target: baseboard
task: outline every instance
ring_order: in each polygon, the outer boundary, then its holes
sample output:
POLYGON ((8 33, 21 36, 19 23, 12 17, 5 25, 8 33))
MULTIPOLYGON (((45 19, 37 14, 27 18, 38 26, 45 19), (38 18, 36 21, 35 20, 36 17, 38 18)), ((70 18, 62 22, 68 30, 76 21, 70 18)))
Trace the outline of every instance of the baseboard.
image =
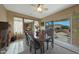
POLYGON ((78 54, 79 54, 79 48, 75 46, 71 45, 67 43, 65 43, 55 39, 54 42, 56 44, 62 47, 72 51, 78 54))

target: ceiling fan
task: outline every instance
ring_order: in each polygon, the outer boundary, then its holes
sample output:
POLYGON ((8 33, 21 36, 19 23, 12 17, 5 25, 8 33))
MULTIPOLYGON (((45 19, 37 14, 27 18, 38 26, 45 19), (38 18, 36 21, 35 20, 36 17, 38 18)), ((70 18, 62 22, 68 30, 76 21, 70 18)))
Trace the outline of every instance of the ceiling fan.
POLYGON ((44 11, 47 11, 49 9, 43 4, 31 4, 31 5, 35 11, 40 12, 40 13, 44 11))

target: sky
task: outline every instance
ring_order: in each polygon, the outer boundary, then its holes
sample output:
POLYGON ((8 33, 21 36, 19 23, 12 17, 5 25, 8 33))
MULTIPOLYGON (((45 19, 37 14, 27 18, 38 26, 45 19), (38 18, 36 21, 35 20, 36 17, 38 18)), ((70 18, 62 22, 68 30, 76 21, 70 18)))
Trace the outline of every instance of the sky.
POLYGON ((70 26, 70 22, 68 21, 63 21, 59 22, 54 22, 54 24, 61 24, 66 26, 70 26))
POLYGON ((47 25, 50 24, 48 25, 55 24, 61 24, 66 26, 70 26, 70 21, 62 21, 60 22, 53 22, 55 23, 51 22, 48 22, 47 25))

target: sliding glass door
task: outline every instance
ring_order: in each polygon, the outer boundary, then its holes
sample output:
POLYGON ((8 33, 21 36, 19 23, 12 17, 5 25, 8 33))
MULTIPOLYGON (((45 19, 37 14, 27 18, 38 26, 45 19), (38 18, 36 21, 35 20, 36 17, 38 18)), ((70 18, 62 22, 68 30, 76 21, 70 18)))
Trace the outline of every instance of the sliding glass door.
POLYGON ((52 22, 53 21, 47 22, 45 24, 45 28, 48 29, 50 27, 52 27, 53 31, 53 36, 54 40, 57 40, 65 43, 72 44, 71 29, 71 19, 63 19, 62 21, 58 21, 52 22))
POLYGON ((70 20, 66 19, 62 21, 60 21, 54 22, 54 38, 57 40, 67 43, 71 44, 71 31, 70 20))

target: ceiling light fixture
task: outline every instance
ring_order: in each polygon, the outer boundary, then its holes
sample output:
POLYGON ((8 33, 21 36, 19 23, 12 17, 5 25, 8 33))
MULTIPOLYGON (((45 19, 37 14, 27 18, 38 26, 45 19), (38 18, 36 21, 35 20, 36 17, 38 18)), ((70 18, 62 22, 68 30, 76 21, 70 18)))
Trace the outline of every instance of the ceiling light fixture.
POLYGON ((38 12, 42 12, 43 11, 41 7, 39 6, 37 9, 38 12))
POLYGON ((48 10, 48 8, 46 8, 44 4, 32 4, 33 7, 35 11, 40 12, 40 13, 44 11, 48 10))

